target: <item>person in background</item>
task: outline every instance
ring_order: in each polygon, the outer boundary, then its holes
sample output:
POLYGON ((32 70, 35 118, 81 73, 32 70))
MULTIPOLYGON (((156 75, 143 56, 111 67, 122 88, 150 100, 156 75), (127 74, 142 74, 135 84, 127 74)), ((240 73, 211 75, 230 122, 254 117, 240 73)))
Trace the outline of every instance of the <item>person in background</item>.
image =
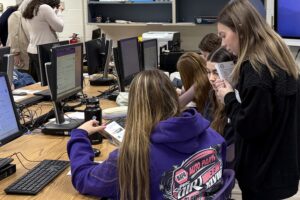
POLYGON ((219 77, 218 73, 215 66, 218 63, 231 61, 235 61, 236 58, 224 48, 220 48, 213 52, 210 53, 207 58, 207 62, 205 63, 200 55, 190 52, 183 55, 179 60, 177 64, 178 71, 179 71, 183 81, 185 88, 193 87, 192 90, 188 89, 189 95, 182 94, 179 98, 181 107, 185 107, 190 101, 195 101, 198 109, 197 103, 201 105, 204 110, 203 112, 199 111, 207 119, 211 122, 211 127, 219 133, 225 138, 227 146, 228 146, 234 143, 234 136, 233 131, 231 127, 225 114, 224 106, 217 98, 215 93, 217 89, 214 87, 214 83, 219 77), (187 79, 188 84, 185 85, 185 79, 187 79), (197 62, 197 60, 202 60, 202 62, 197 62), (194 100, 198 98, 202 101, 194 100))
POLYGON ((64 9, 60 4, 60 0, 32 0, 27 6, 23 13, 23 17, 27 20, 30 37, 30 39, 27 51, 29 53, 29 57, 30 73, 36 81, 40 81, 40 74, 38 58, 37 51, 37 45, 55 42, 59 41, 57 36, 55 32, 62 32, 64 25, 63 21, 61 17, 61 14, 64 9))
POLYGON ((207 59, 208 55, 212 52, 216 51, 221 45, 221 39, 217 34, 213 33, 208 33, 210 34, 205 35, 201 41, 198 46, 201 54, 202 54, 205 59, 207 59))
POLYGON ((232 73, 232 83, 222 80, 214 81, 218 97, 224 102, 226 114, 230 119, 235 134, 236 154, 236 174, 239 185, 242 191, 242 200, 283 199, 293 196, 298 191, 299 177, 299 125, 299 115, 297 111, 299 107, 299 69, 289 49, 282 39, 266 22, 249 2, 245 0, 233 0, 223 8, 217 19, 218 34, 222 39, 222 45, 229 51, 238 57, 237 62, 232 73))
MULTIPOLYGON (((208 55, 212 52, 213 52, 219 48, 221 44, 221 40, 219 36, 217 34, 213 33, 208 33, 210 34, 205 35, 201 41, 199 45, 200 52, 205 60, 206 60, 208 55)), ((195 96, 195 92, 194 91, 195 85, 193 85, 186 90, 184 89, 179 92, 180 94, 180 98, 179 98, 181 106, 184 107, 189 103, 190 103, 195 96)))
POLYGON ((129 103, 124 138, 120 148, 110 153, 109 158, 100 164, 93 161, 94 155, 88 135, 102 130, 106 127, 98 126, 98 121, 88 121, 77 129, 73 130, 67 148, 71 164, 72 182, 74 186, 80 193, 102 197, 108 197, 114 199, 143 199, 147 200, 154 199, 190 198, 205 197, 211 195, 219 189, 226 152, 224 139, 216 132, 209 127, 209 123, 193 108, 181 112, 177 94, 168 77, 162 72, 158 70, 148 70, 138 73, 131 84, 129 95, 129 103), (212 169, 216 169, 214 177, 216 181, 210 188, 209 181, 204 181, 196 187, 191 187, 187 191, 185 186, 205 175, 208 167, 212 169), (203 165, 189 173, 184 180, 179 181, 174 174, 194 165, 201 162, 203 165))
POLYGON ((234 62, 236 61, 236 57, 230 53, 224 48, 220 47, 220 48, 216 50, 216 51, 209 54, 207 58, 206 69, 208 78, 211 85, 213 89, 210 94, 210 102, 212 102, 212 107, 211 105, 212 111, 212 116, 211 127, 218 132, 222 134, 226 141, 227 146, 228 146, 234 143, 234 133, 231 124, 226 115, 225 110, 224 104, 217 98, 216 93, 217 91, 214 82, 220 78, 216 68, 216 64, 219 63, 232 61, 234 62))
POLYGON ((25 71, 23 70, 28 71, 29 69, 29 59, 27 51, 28 46, 29 42, 29 34, 26 21, 25 20, 22 16, 20 9, 28 4, 27 0, 24 0, 20 5, 18 10, 12 13, 8 19, 8 40, 7 42, 11 49, 11 53, 15 55, 14 56, 15 67, 20 70, 25 71))
MULTIPOLYGON (((177 62, 177 69, 180 75, 183 85, 184 89, 189 90, 193 86, 195 91, 202 91, 198 93, 194 93, 193 99, 189 99, 189 101, 193 100, 196 105, 197 111, 201 113, 206 119, 211 120, 211 114, 209 111, 209 93, 211 89, 211 86, 207 77, 206 72, 206 61, 198 54, 194 52, 187 52, 181 56, 177 62)), ((183 99, 179 100, 183 102, 183 99)))
POLYGON ((27 7, 27 5, 33 0, 23 0, 23 1, 20 5, 18 9, 21 13, 23 16, 23 13, 27 7))
POLYGON ((15 6, 11 6, 7 8, 5 12, 0 16, 0 39, 3 46, 6 46, 8 35, 8 20, 10 16, 13 12, 17 11, 19 6, 22 2, 22 0, 16 0, 16 4, 15 6))
POLYGON ((23 73, 19 71, 16 69, 14 69, 13 74, 13 84, 14 88, 12 89, 16 89, 29 85, 34 84, 35 82, 32 77, 33 76, 31 76, 27 73, 23 73))

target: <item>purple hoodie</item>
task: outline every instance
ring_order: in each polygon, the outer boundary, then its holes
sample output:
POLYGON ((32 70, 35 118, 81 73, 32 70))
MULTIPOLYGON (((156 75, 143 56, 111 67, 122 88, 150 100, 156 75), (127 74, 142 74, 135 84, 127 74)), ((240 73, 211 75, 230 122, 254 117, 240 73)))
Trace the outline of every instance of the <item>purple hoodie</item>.
MULTIPOLYGON (((213 193, 221 181, 221 176, 225 161, 226 147, 224 139, 216 132, 209 127, 209 122, 202 117, 195 109, 188 109, 179 116, 170 118, 159 123, 154 129, 151 135, 150 154, 150 181, 151 199, 181 199, 185 197, 201 197, 213 193)), ((74 186, 80 193, 103 197, 109 197, 114 199, 118 199, 119 190, 117 173, 117 164, 118 150, 111 152, 107 160, 100 164, 93 162, 94 156, 86 131, 76 129, 71 132, 71 138, 68 144, 67 148, 71 164, 72 178, 72 182, 74 186)))

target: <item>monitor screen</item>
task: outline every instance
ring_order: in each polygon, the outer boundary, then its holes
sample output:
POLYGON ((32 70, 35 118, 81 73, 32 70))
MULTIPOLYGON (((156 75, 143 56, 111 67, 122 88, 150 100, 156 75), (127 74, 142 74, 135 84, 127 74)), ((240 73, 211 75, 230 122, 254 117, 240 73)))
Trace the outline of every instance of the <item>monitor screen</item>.
POLYGON ((123 39, 118 41, 119 59, 123 77, 125 82, 125 84, 130 84, 131 80, 133 79, 134 75, 140 72, 141 70, 140 55, 139 48, 138 39, 139 38, 135 37, 133 38, 123 39))
POLYGON ((275 29, 278 33, 280 35, 285 38, 298 39, 300 39, 300 19, 299 15, 300 11, 300 4, 299 0, 275 0, 275 29))
POLYGON ((158 50, 157 39, 153 39, 149 40, 146 40, 141 43, 142 57, 143 65, 143 69, 145 70, 158 68, 158 50))
POLYGON ((7 70, 3 69, 3 57, 5 54, 9 54, 10 52, 10 47, 1 47, 0 50, 0 71, 5 71, 7 70))
MULTIPOLYGON (((47 76, 52 78, 49 79, 49 86, 51 93, 53 101, 59 101, 75 94, 82 90, 82 80, 83 82, 82 75, 83 59, 82 52, 82 43, 78 43, 76 44, 66 45, 52 48, 52 58, 50 74, 47 76)), ((49 73, 48 69, 46 73, 49 73)))
POLYGON ((99 73, 102 71, 103 71, 105 60, 105 40, 101 39, 94 39, 96 40, 92 40, 85 42, 86 54, 87 63, 88 67, 88 74, 90 75, 94 74, 99 73))
POLYGON ((38 56, 39 62, 40 71, 41 81, 41 85, 46 87, 47 83, 45 68, 45 63, 50 62, 51 62, 51 49, 54 47, 58 46, 65 45, 69 44, 69 41, 65 40, 67 41, 62 41, 58 42, 50 43, 39 45, 37 45, 38 56))
POLYGON ((8 85, 7 75, 3 73, 0 73, 0 146, 1 146, 17 137, 21 136, 22 132, 20 127, 19 118, 16 112, 16 111, 9 84, 8 85))

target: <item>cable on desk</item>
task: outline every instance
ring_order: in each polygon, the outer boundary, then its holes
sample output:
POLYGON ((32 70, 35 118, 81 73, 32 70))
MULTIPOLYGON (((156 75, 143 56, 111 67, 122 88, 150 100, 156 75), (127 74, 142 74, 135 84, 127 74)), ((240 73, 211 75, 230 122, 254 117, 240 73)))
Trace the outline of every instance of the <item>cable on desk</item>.
POLYGON ((33 161, 28 159, 20 152, 16 152, 11 155, 7 157, 17 156, 16 157, 19 161, 20 163, 23 167, 24 168, 27 170, 32 170, 28 168, 23 164, 23 163, 18 155, 19 153, 26 161, 31 162, 42 162, 40 161, 33 161))
POLYGON ((62 156, 68 152, 66 152, 62 153, 62 154, 58 156, 59 157, 54 160, 57 160, 61 159, 62 156))

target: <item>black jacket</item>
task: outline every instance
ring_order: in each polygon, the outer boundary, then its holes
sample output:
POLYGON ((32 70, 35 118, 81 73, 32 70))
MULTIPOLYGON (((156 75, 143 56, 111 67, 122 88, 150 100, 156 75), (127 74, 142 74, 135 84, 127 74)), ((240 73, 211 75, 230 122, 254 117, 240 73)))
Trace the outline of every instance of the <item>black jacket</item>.
POLYGON ((8 36, 8 19, 12 13, 16 11, 18 7, 14 6, 10 7, 8 7, 6 11, 1 15, 0 20, 0 37, 1 43, 4 45, 2 46, 6 46, 6 44, 8 36))
POLYGON ((281 69, 276 67, 277 76, 272 78, 266 66, 261 66, 262 69, 259 74, 252 66, 249 61, 245 61, 242 65, 239 80, 236 88, 239 92, 241 103, 238 102, 234 93, 230 93, 225 96, 225 105, 226 113, 231 120, 232 125, 234 129, 236 142, 236 176, 242 191, 253 194, 253 199, 280 199, 289 197, 295 194, 298 190, 299 178, 299 170, 298 166, 299 158, 298 148, 299 135, 298 131, 299 115, 298 109, 299 99, 298 85, 296 80, 281 69))

